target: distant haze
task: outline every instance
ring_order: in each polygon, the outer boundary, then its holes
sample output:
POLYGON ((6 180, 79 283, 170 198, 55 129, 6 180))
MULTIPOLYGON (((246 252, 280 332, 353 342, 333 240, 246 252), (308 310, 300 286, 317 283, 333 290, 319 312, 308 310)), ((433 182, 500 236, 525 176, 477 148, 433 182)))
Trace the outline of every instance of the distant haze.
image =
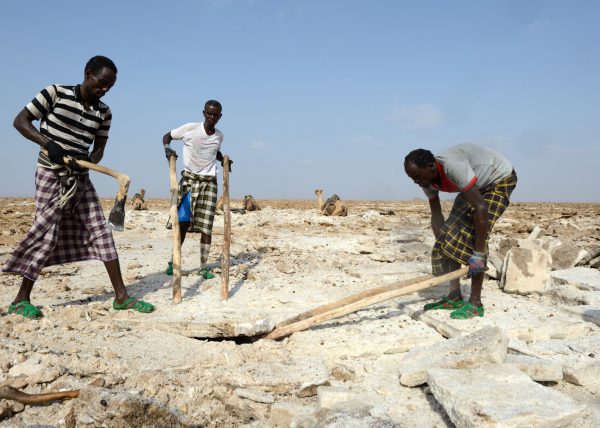
MULTIPOLYGON (((234 159, 230 193, 235 199, 251 193, 256 199, 313 199, 315 188, 323 188, 325 197, 335 192, 344 199, 400 200, 423 197, 421 190, 403 173, 403 158, 410 150, 422 147, 436 153, 451 145, 470 141, 491 147, 512 161, 520 179, 513 199, 520 201, 600 201, 600 1, 440 1, 270 0, 152 1, 56 2, 8 0, 2 3, 0 22, 3 91, 0 100, 0 136, 4 150, 0 160, 0 196, 33 196, 37 146, 22 137, 11 125, 15 116, 45 85, 82 83, 84 63, 98 53, 113 58, 119 70, 117 83, 104 99, 115 115, 103 164, 131 175, 131 195, 143 187, 148 198, 169 196, 168 166, 161 144, 163 134, 185 123, 202 121, 202 106, 206 99, 217 99, 223 103, 223 116, 218 126, 226 136, 222 150, 234 159)), ((113 197, 118 187, 113 179, 92 173, 99 194, 105 197, 113 197)), ((181 142, 173 142, 173 148, 182 155, 181 142)))

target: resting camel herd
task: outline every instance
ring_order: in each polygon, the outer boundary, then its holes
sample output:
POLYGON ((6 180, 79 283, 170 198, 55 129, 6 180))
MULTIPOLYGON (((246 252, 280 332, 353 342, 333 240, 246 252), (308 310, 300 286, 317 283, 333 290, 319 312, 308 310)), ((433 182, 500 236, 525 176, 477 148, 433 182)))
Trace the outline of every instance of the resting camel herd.
MULTIPOLYGON (((318 189, 314 191, 317 198, 317 207, 321 214, 327 216, 347 216, 348 211, 346 205, 342 202, 337 194, 333 194, 331 197, 324 201, 322 195, 324 190, 318 189)), ((261 210, 260 204, 256 201, 252 195, 245 195, 243 200, 241 209, 232 209, 233 212, 237 212, 256 211, 261 210)), ((145 189, 141 189, 140 192, 135 194, 131 202, 133 210, 147 210, 148 208, 144 200, 145 193, 145 189)), ((223 198, 222 196, 218 199, 216 209, 217 213, 223 213, 223 198)))

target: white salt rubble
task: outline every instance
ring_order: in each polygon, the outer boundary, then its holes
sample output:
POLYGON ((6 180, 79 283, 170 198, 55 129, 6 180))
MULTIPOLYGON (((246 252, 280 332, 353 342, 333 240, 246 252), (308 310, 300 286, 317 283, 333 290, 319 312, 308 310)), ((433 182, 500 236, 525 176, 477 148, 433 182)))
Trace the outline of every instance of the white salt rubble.
MULTIPOLYGON (((0 324, 0 383, 33 393, 80 389, 80 398, 32 407, 0 399, 0 421, 8 426, 112 426, 126 420, 129 426, 227 426, 280 427, 303 426, 375 427, 388 426, 600 426, 600 338, 597 269, 591 268, 600 238, 589 231, 600 226, 597 215, 551 216, 536 229, 527 216, 539 214, 539 206, 512 205, 496 226, 490 244, 495 274, 484 282, 485 317, 464 321, 449 318, 450 311, 422 312, 423 305, 447 293, 446 285, 399 297, 323 323, 279 341, 258 339, 280 322, 309 309, 364 290, 430 273, 429 255, 433 242, 426 201, 349 203, 348 217, 323 217, 314 209, 274 208, 264 204, 264 210, 245 214, 233 213, 229 300, 220 300, 220 263, 224 217, 216 217, 210 260, 216 277, 208 281, 199 277, 199 236, 190 233, 183 247, 182 303, 173 305, 170 278, 163 273, 171 252, 171 231, 166 229, 166 203, 159 210, 149 203, 149 211, 127 211, 125 232, 115 235, 123 274, 130 294, 157 305, 152 315, 112 310, 113 291, 101 262, 86 262, 45 269, 31 296, 46 316, 37 322, 3 314, 0 324), (538 266, 551 281, 534 287, 526 275, 513 282, 519 291, 509 294, 499 286, 510 245, 515 251, 540 249, 562 257, 561 263, 580 266, 558 271, 555 262, 538 266), (549 235, 558 231, 564 242, 549 235)), ((17 292, 20 278, 4 275, 0 277, 4 290, 0 302, 5 308, 17 292)), ((13 246, 1 246, 0 261, 7 259, 13 246)), ((468 280, 462 280, 463 292, 468 297, 468 280)))

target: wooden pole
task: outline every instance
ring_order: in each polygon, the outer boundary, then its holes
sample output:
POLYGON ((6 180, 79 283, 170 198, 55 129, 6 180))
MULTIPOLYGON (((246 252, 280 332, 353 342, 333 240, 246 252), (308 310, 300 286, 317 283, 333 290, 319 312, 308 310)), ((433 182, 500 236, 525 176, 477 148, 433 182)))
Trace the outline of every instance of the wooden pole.
POLYGON ((263 338, 273 340, 288 336, 295 332, 301 331, 328 320, 340 317, 381 302, 428 288, 450 280, 459 278, 468 272, 468 266, 441 276, 432 278, 398 289, 373 295, 345 306, 328 311, 307 319, 279 328, 277 328, 263 338))
POLYGON ((178 186, 176 172, 176 156, 170 156, 169 160, 170 182, 171 201, 170 202, 170 216, 173 234, 173 271, 172 280, 173 302, 175 304, 182 302, 181 289, 181 280, 182 276, 181 271, 181 237, 179 223, 177 201, 178 203, 178 186))
POLYGON ((278 323, 275 328, 279 328, 320 314, 355 302, 374 295, 379 294, 393 290, 403 288, 416 283, 424 281, 434 277, 431 275, 424 275, 419 277, 406 280, 368 290, 348 296, 337 301, 317 307, 278 323))
POLYGON ((229 279, 230 257, 231 227, 231 219, 229 193, 229 156, 225 154, 223 162, 223 203, 224 225, 224 231, 223 244, 221 274, 221 285, 220 292, 222 300, 228 300, 229 279))

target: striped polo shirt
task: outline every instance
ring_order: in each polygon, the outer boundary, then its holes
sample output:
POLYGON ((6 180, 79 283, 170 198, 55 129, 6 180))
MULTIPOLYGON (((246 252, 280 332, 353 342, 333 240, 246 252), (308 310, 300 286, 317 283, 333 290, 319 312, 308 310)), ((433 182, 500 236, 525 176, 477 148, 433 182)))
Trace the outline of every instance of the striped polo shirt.
POLYGON ((111 124, 112 114, 109 107, 99 100, 86 111, 81 101, 80 86, 50 85, 41 91, 25 108, 37 119, 41 119, 40 132, 53 140, 66 150, 76 153, 82 153, 87 154, 96 137, 103 137, 108 138, 108 132, 111 124))

